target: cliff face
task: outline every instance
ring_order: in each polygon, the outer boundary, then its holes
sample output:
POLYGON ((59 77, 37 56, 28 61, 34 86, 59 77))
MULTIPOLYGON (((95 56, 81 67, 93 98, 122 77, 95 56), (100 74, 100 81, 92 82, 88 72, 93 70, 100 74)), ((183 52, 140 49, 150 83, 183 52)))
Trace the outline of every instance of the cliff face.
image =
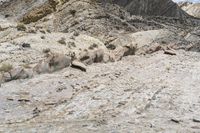
POLYGON ((138 15, 142 15, 161 16, 178 17, 187 17, 188 15, 181 9, 180 9, 178 5, 171 0, 114 0, 109 2, 117 4, 123 7, 128 10, 131 14, 138 15))
MULTIPOLYGON (((154 16, 160 16, 179 17, 187 17, 188 15, 181 9, 180 9, 178 5, 171 0, 98 0, 103 3, 108 3, 117 4, 123 7, 132 14, 135 15, 142 15, 149 16, 147 15, 154 16)), ((36 8, 43 6, 44 8, 45 3, 60 2, 69 2, 66 0, 5 0, 0 2, 0 12, 10 15, 14 17, 20 17, 29 12, 33 9, 36 8)), ((48 8, 47 12, 51 12, 48 8)), ((41 13, 43 11, 38 10, 38 12, 40 12, 41 13)), ((73 2, 76 2, 80 0, 77 0, 73 2)))
POLYGON ((34 8, 38 8, 38 7, 43 5, 44 3, 48 1, 49 0, 7 0, 3 1, 0 5, 0 13, 6 16, 16 20, 22 17, 28 12, 34 9, 34 8))
POLYGON ((191 3, 186 3, 188 2, 181 4, 182 5, 181 8, 186 12, 192 16, 200 18, 200 3, 193 4, 191 3))
POLYGON ((6 0, 0 4, 0 14, 9 20, 13 20, 16 22, 21 22, 27 24, 32 23, 36 23, 41 26, 42 25, 48 28, 48 30, 53 31, 71 32, 77 30, 85 33, 99 36, 100 35, 110 34, 110 32, 114 33, 120 29, 127 32, 134 32, 144 30, 151 30, 156 29, 163 28, 163 23, 169 25, 188 23, 189 22, 191 24, 186 24, 189 26, 194 24, 183 18, 186 18, 190 16, 182 10, 178 5, 170 0, 105 0, 42 0, 6 0), (154 19, 153 21, 145 18, 150 16, 154 19), (52 14, 50 18, 44 18, 51 15, 48 14, 52 14), (172 17, 171 20, 164 17, 172 17), (128 14, 136 15, 138 16, 131 16, 128 14), (159 16, 159 18, 153 17, 152 16, 159 16), (174 20, 175 17, 178 20, 174 20), (45 19, 44 21, 41 19, 45 19))

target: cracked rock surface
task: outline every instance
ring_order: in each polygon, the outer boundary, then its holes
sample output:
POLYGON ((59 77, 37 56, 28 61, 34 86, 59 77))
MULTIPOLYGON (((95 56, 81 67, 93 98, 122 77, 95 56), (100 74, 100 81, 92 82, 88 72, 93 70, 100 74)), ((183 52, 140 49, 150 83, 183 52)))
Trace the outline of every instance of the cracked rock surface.
POLYGON ((178 132, 198 132, 200 128, 198 122, 193 121, 194 118, 198 119, 200 106, 199 78, 198 73, 200 72, 199 68, 200 62, 199 63, 200 53, 188 52, 178 50, 176 56, 166 55, 161 51, 151 55, 141 56, 134 56, 126 57, 119 62, 103 64, 94 64, 89 66, 86 73, 69 67, 53 74, 45 74, 39 75, 31 79, 14 81, 2 85, 0 89, 1 94, 0 113, 0 131, 15 132, 40 132, 47 131, 63 132, 67 131, 74 132, 93 132, 97 131, 108 132, 126 132, 130 131, 143 132, 169 132, 173 131, 178 132))

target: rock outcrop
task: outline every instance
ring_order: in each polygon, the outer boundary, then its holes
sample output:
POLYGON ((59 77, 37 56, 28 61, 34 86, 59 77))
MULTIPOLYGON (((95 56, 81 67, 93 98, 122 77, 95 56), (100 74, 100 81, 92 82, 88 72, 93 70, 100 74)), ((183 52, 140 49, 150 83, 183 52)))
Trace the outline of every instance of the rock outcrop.
POLYGON ((111 3, 114 3, 119 5, 123 7, 132 14, 135 15, 143 15, 148 16, 146 15, 155 16, 163 16, 174 17, 178 17, 182 18, 184 17, 188 17, 188 15, 175 3, 171 0, 136 0, 114 0, 112 1, 110 0, 111 3))
POLYGON ((179 4, 182 9, 186 12, 192 16, 199 18, 200 18, 200 3, 195 3, 183 2, 185 3, 181 3, 179 4))

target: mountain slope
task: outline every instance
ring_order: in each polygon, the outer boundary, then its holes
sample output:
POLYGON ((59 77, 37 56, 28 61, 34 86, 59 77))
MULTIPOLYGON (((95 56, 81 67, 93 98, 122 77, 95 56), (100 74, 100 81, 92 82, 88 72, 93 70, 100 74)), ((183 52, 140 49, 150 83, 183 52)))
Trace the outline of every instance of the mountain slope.
POLYGON ((137 0, 115 0, 110 3, 115 3, 123 7, 128 10, 131 14, 138 15, 150 15, 161 16, 178 17, 188 17, 188 15, 178 7, 178 5, 171 0, 137 0))
POLYGON ((184 3, 186 4, 183 3, 182 9, 186 12, 192 16, 200 18, 200 3, 193 4, 191 3, 184 3))

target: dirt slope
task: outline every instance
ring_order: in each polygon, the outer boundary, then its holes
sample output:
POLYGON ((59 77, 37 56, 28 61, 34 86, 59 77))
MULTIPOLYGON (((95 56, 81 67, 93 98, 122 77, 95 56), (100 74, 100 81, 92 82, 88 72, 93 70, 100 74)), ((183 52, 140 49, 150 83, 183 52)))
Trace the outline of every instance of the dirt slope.
POLYGON ((176 4, 169 0, 116 0, 112 1, 98 0, 48 0, 6 0, 0 4, 0 124, 0 132, 69 132, 75 133, 79 132, 83 133, 94 132, 100 133, 105 132, 146 132, 150 133, 161 132, 186 132, 188 133, 199 132, 200 128, 199 124, 200 120, 200 87, 199 79, 200 37, 200 20, 190 16, 180 9, 176 4))
POLYGON ((199 123, 194 121, 199 120, 199 100, 200 95, 199 88, 199 77, 197 74, 199 71, 199 53, 189 52, 177 51, 177 56, 164 55, 162 51, 155 54, 144 56, 134 56, 126 58, 120 62, 104 64, 95 64, 88 67, 88 72, 86 73, 76 70, 68 68, 53 74, 40 75, 28 80, 18 81, 14 81, 3 85, 0 89, 1 93, 0 116, 1 121, 0 126, 0 131, 14 132, 29 132, 33 131, 40 132, 47 132, 51 131, 58 132, 125 132, 133 131, 138 132, 186 132, 190 133, 199 131, 199 123))

